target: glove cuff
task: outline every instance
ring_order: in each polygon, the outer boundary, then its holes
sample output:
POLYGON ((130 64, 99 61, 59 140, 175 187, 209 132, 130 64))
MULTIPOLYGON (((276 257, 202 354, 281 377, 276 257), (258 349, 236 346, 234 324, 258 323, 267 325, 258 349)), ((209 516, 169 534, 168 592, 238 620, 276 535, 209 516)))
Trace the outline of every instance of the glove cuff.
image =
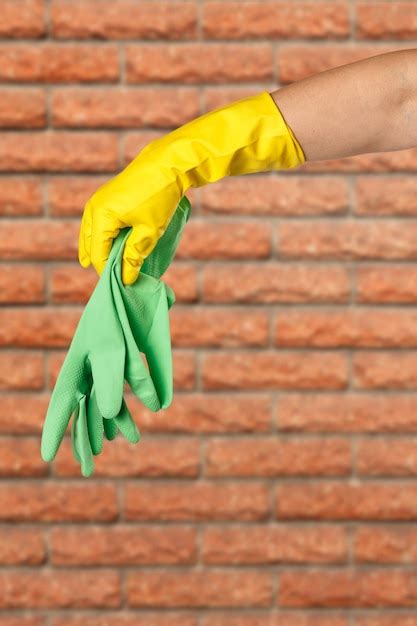
MULTIPOLYGON (((304 163, 306 158, 301 146, 269 92, 263 92, 257 95, 245 98, 205 114, 180 127, 160 140, 160 147, 164 149, 164 162, 173 174, 172 178, 178 182, 183 193, 190 187, 198 187, 225 177, 274 169, 289 169, 304 163)), ((153 149, 159 146, 154 144, 153 149)))

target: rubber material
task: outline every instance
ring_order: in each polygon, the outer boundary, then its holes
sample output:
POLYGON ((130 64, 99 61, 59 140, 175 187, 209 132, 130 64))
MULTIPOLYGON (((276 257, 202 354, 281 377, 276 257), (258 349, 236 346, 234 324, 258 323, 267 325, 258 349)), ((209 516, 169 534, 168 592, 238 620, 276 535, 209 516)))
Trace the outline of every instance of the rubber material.
POLYGON ((180 199, 190 187, 199 187, 218 180, 224 177, 276 169, 293 168, 305 162, 306 158, 300 145, 269 92, 264 92, 216 109, 193 120, 158 139, 151 141, 123 171, 100 187, 86 203, 82 219, 79 241, 79 262, 85 267, 92 263, 100 275, 103 270, 113 241, 122 228, 131 226, 132 230, 125 244, 123 259, 122 277, 125 284, 134 284, 144 260, 151 254, 159 238, 163 235, 180 199))
POLYGON ((121 279, 122 252, 131 229, 124 229, 115 240, 105 269, 83 312, 51 396, 42 433, 41 452, 43 460, 49 462, 54 459, 73 414, 71 437, 74 456, 81 465, 83 475, 90 476, 94 469, 93 456, 101 452, 104 438, 113 439, 119 430, 130 442, 138 442, 140 434, 123 399, 124 380, 128 382, 134 394, 153 412, 168 407, 172 400, 173 388, 172 358, 168 310, 176 302, 173 290, 160 279, 174 257, 183 230, 190 215, 191 205, 185 196, 180 202, 163 236, 145 264, 140 280, 131 286, 124 286, 121 279))

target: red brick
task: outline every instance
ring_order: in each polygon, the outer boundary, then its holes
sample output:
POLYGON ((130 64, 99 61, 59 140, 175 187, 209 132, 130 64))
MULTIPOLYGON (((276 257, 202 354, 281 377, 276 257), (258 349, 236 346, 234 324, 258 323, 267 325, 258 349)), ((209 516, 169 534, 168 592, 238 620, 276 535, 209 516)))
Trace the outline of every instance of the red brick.
POLYGON ((160 138, 167 133, 160 130, 142 130, 140 131, 126 131, 124 139, 123 167, 127 165, 138 155, 140 151, 152 141, 160 138))
POLYGON ((344 475, 349 473, 351 469, 351 458, 350 443, 344 439, 329 438, 297 440, 261 439, 239 439, 235 437, 231 439, 213 439, 207 443, 206 454, 206 476, 261 476, 332 475, 344 475))
POLYGON ((0 275, 0 303, 5 304, 28 304, 43 303, 45 300, 45 278, 44 271, 42 267, 25 264, 8 264, 2 263, 0 275))
POLYGON ((314 312, 303 310, 287 312, 276 319, 275 337, 276 345, 288 347, 297 347, 304 346, 325 348, 334 347, 391 347, 404 348, 417 346, 417 316, 415 312, 403 309, 391 309, 379 310, 362 308, 358 309, 314 312))
POLYGON ((268 315, 262 311, 256 312, 210 307, 203 308, 195 307, 191 309, 175 307, 170 315, 172 344, 176 347, 230 347, 251 346, 256 347, 268 345, 269 323, 268 315))
POLYGON ((417 375, 416 371, 417 361, 417 355, 413 352, 401 352, 395 355, 394 360, 391 352, 384 352, 377 351, 373 352, 368 352, 358 353, 353 356, 353 370, 355 387, 369 389, 417 389, 417 375))
POLYGON ((174 291, 176 296, 176 302, 180 303, 185 302, 189 303, 197 301, 199 296, 197 283, 198 277, 198 272, 197 268, 194 264, 185 262, 176 262, 172 263, 164 274, 162 278, 174 291))
POLYGON ((37 309, 21 308, 19 309, 8 309, 0 312, 0 347, 7 347, 43 348, 50 347, 68 347, 72 338, 82 311, 70 309, 37 309))
POLYGON ((280 39, 305 38, 332 38, 347 37, 350 31, 348 7, 345 3, 319 2, 313 4, 298 1, 278 3, 268 2, 258 2, 244 3, 234 1, 218 2, 208 2, 203 5, 203 27, 205 36, 217 39, 225 39, 258 38, 270 37, 280 39))
POLYGON ((417 205, 416 196, 417 186, 416 182, 412 177, 400 176, 394 178, 378 176, 378 178, 374 177, 358 177, 356 181, 356 195, 357 201, 356 212, 361 215, 373 216, 392 215, 398 215, 413 216, 417 214, 417 205))
POLYGON ((197 19, 197 9, 191 2, 175 2, 175 8, 171 8, 166 2, 138 3, 133 0, 116 0, 104 3, 100 0, 53 0, 51 8, 52 32, 55 37, 62 38, 141 39, 188 39, 196 37, 197 19))
POLYGON ((196 530, 188 527, 145 527, 139 526, 135 527, 119 525, 113 528, 98 527, 58 528, 53 529, 51 536, 51 546, 52 562, 56 565, 153 565, 176 564, 192 564, 196 558, 196 530))
POLYGON ((280 579, 279 601, 280 606, 289 607, 365 607, 398 607, 415 606, 415 572, 409 571, 378 569, 362 571, 337 571, 303 572, 295 571, 282 573, 280 579))
POLYGON ((355 18, 357 31, 356 35, 358 39, 392 39, 407 40, 415 38, 417 31, 417 7, 410 2, 397 2, 393 4, 381 2, 368 2, 357 3, 355 7, 356 14, 355 18))
MULTIPOLYGON (((122 477, 197 477, 200 463, 199 458, 199 442, 191 439, 152 440, 145 436, 137 446, 133 446, 120 437, 109 445, 105 446, 103 453, 95 461, 95 476, 122 477)), ((74 461, 69 440, 55 463, 55 474, 66 476, 79 476, 79 465, 74 461)), ((140 430, 140 417, 137 422, 140 430)))
POLYGON ((196 380, 197 370, 196 359, 197 355, 193 351, 173 349, 173 377, 174 393, 180 390, 185 391, 190 391, 196 388, 196 380))
POLYGON ((285 519, 340 520, 350 519, 359 520, 415 520, 417 516, 417 490, 415 485, 406 482, 390 481, 385 483, 368 481, 347 484, 339 481, 324 481, 301 484, 283 484, 277 488, 276 494, 277 500, 276 513, 277 517, 285 519))
MULTIPOLYGON (((151 613, 147 611, 144 613, 124 613, 120 610, 115 613, 107 611, 104 613, 91 616, 87 613, 79 616, 69 616, 55 617, 51 623, 52 626, 197 626, 197 618, 192 615, 187 611, 187 613, 169 612, 169 614, 151 613)), ((20 626, 20 624, 11 624, 11 626, 20 626)), ((2 625, 0 620, 0 626, 2 625)), ((26 624, 21 625, 26 626, 26 624)))
POLYGON ((268 494, 265 486, 249 482, 245 483, 186 482, 178 483, 171 482, 166 484, 149 484, 137 485, 133 483, 127 485, 125 496, 125 515, 128 520, 164 520, 177 521, 232 520, 251 521, 265 519, 269 511, 268 494))
POLYGON ((31 220, 2 220, 2 236, 0 242, 0 255, 1 259, 24 260, 74 260, 77 256, 79 225, 74 222, 31 220))
POLYGON ((361 266, 356 269, 356 279, 357 301, 367 303, 392 303, 396 304, 417 303, 417 268, 412 265, 401 265, 384 265, 383 269, 379 265, 371 266, 361 266))
POLYGON ((220 184, 203 187, 201 195, 203 209, 207 213, 222 214, 279 216, 310 215, 336 215, 346 213, 349 205, 347 184, 343 179, 325 176, 318 178, 296 176, 254 175, 222 180, 220 184))
POLYGON ((332 353, 318 353, 274 352, 270 351, 266 352, 255 351, 247 352, 240 351, 224 353, 219 352, 206 354, 202 366, 202 382, 204 389, 256 389, 263 390, 288 389, 343 389, 347 383, 347 364, 343 355, 332 353))
POLYGON ((415 564, 417 561, 417 533, 415 528, 402 525, 401 527, 397 528, 386 526, 381 527, 373 525, 368 527, 364 526, 357 528, 354 537, 354 548, 355 560, 360 563, 408 564, 415 564))
POLYGON ((246 528, 229 526, 220 528, 214 527, 206 529, 203 536, 203 545, 202 552, 205 564, 271 564, 292 563, 296 564, 315 563, 342 563, 346 562, 348 552, 346 531, 341 527, 326 525, 318 527, 295 527, 280 525, 282 526, 251 526, 246 528))
POLYGON ((417 222, 410 221, 386 220, 378 222, 370 220, 352 221, 341 222, 336 225, 328 221, 301 222, 282 223, 279 229, 280 254, 284 257, 297 258, 346 260, 351 259, 395 259, 413 260, 417 258, 417 222))
POLYGON ((17 172, 36 171, 58 172, 69 171, 85 171, 89 172, 102 171, 113 171, 117 167, 118 157, 118 140, 115 135, 107 133, 72 131, 36 132, 28 131, 24 133, 8 132, 3 135, 0 152, 0 170, 17 172))
MULTIPOLYGON (((234 85, 230 86, 226 84, 225 85, 203 86, 202 89, 204 96, 204 105, 203 112, 207 112, 223 105, 230 104, 236 100, 259 94, 260 90, 259 85, 252 86, 242 85, 234 85)), ((222 183, 222 185, 226 182, 225 178, 222 183)))
POLYGON ((279 46, 276 60, 278 68, 279 79, 281 83, 290 83, 320 72, 367 58, 400 49, 398 43, 387 44, 383 46, 361 44, 351 45, 351 43, 341 44, 325 44, 307 45, 291 45, 291 44, 279 46))
POLYGON ((269 257, 271 250, 271 241, 272 233, 270 224, 259 221, 211 222, 194 220, 189 223, 182 237, 177 254, 177 259, 196 259, 201 260, 224 259, 260 259, 269 257))
POLYGON ((50 215, 55 216, 74 216, 81 217, 85 204, 91 195, 103 184, 109 179, 109 176, 83 175, 75 176, 55 177, 48 179, 48 200, 50 215))
POLYGON ((202 269, 202 288, 205 302, 226 303, 242 302, 247 303, 314 303, 331 302, 338 303, 347 302, 350 292, 350 281, 348 273, 344 268, 335 266, 310 266, 306 264, 290 263, 239 263, 233 264, 229 263, 225 264, 208 265, 202 269))
POLYGON ((41 389, 44 385, 44 360, 42 354, 34 352, 0 351, 0 390, 8 390, 41 389))
POLYGON ((366 439, 359 441, 356 454, 357 468, 359 473, 363 475, 380 476, 415 476, 417 473, 417 454, 416 441, 409 437, 405 438, 378 438, 366 439))
POLYGON ((12 177, 2 177, 1 181, 2 185, 2 192, 0 198, 0 215, 5 216, 31 215, 33 216, 42 214, 43 201, 42 194, 42 186, 40 178, 31 177, 16 176, 12 177))
POLYGON ((28 572, 30 571, 0 573, 0 585, 3 591, 0 601, 0 607, 5 609, 24 608, 37 608, 41 609, 52 608, 113 608, 119 606, 121 594, 119 576, 116 572, 105 570, 80 571, 28 572))
POLYGON ((95 484, 91 480, 88 484, 54 483, 3 483, 0 487, 0 520, 5 521, 30 521, 34 522, 81 521, 111 521, 115 519, 117 514, 116 491, 113 485, 102 482, 95 484))
MULTIPOLYGON (((241 613, 228 612, 223 614, 218 612, 203 617, 202 626, 349 626, 348 618, 343 617, 339 614, 334 614, 330 609, 326 613, 310 612, 300 612, 292 610, 290 611, 280 611, 276 613, 269 610, 267 614, 259 612, 241 613)), ((403 626, 416 626, 412 624, 403 626)), ((393 624, 389 626, 397 626, 393 624)))
MULTIPOLYGON (((398 622, 398 615, 395 613, 387 613, 383 614, 379 612, 373 612, 370 614, 358 615, 355 621, 355 626, 397 626, 398 622)), ((402 626, 417 626, 417 617, 413 616, 403 611, 401 613, 401 622, 402 626)))
POLYGON ((46 102, 44 90, 36 89, 18 90, 6 89, 2 89, 2 97, 0 101, 0 127, 7 128, 29 128, 42 127, 46 126, 46 102))
MULTIPOLYGON (((3 527, 0 532, 0 561, 1 565, 39 565, 45 562, 46 558, 46 552, 44 539, 40 531, 31 529, 15 529, 7 527, 3 527)), ((0 619, 0 625, 2 624, 0 619)))
POLYGON ((174 392, 181 390, 182 391, 189 391, 195 389, 197 368, 196 361, 196 354, 190 351, 174 349, 173 352, 173 376, 174 392))
POLYGON ((128 403, 143 432, 170 432, 211 433, 264 432, 270 430, 272 417, 271 398, 264 394, 243 394, 211 393, 207 394, 199 393, 174 395, 173 403, 168 409, 154 413, 139 405, 139 401, 129 397, 128 403))
POLYGON ((45 626, 46 622, 45 623, 44 617, 40 616, 36 617, 25 616, 19 615, 18 617, 14 617, 10 616, 2 617, 0 615, 0 626, 45 626))
POLYGON ((127 575, 127 589, 128 601, 131 606, 142 607, 174 608, 187 607, 232 607, 269 606, 272 598, 272 584, 271 575, 265 572, 214 570, 205 572, 197 571, 173 572, 163 572, 149 571, 133 572, 127 575))
POLYGON ((371 433, 386 432, 417 432, 417 398, 409 394, 404 395, 392 393, 388 395, 379 394, 353 393, 348 395, 336 394, 301 394, 281 395, 278 407, 278 420, 279 428, 283 430, 314 432, 367 432, 371 433))
POLYGON ((261 43, 255 45, 241 44, 229 44, 185 43, 180 45, 162 44, 156 45, 126 45, 126 70, 128 83, 150 83, 155 82, 192 84, 204 82, 219 83, 251 81, 258 82, 273 79, 273 70, 272 49, 269 44, 261 43))
POLYGON ((1 400, 2 406, 0 413, 0 434, 40 434, 49 401, 49 396, 45 394, 34 394, 26 393, 24 394, 2 394, 1 400))
POLYGON ((48 467, 43 461, 40 455, 40 444, 38 439, 33 439, 11 438, 0 438, 0 477, 22 477, 45 476, 48 472, 48 467))
POLYGON ((102 44, 98 45, 86 44, 60 44, 47 42, 34 44, 25 43, 0 45, 0 80, 4 82, 16 83, 23 82, 57 83, 80 82, 115 82, 119 76, 119 66, 118 51, 116 45, 102 44))
POLYGON ((95 270, 92 266, 86 269, 74 264, 57 266, 51 269, 50 278, 50 284, 51 302, 59 304, 68 304, 73 303, 82 304, 86 304, 98 282, 98 276, 95 270))
POLYGON ((406 265, 390 266, 384 265, 383 269, 377 266, 359 267, 356 269, 357 275, 356 281, 357 287, 357 298, 358 302, 374 303, 409 304, 417 302, 417 291, 416 287, 417 275, 417 271, 415 267, 406 265))
POLYGON ((52 97, 52 122, 55 127, 88 127, 92 128, 107 127, 121 128, 151 126, 166 128, 181 125, 198 116, 200 111, 198 93, 196 89, 192 88, 167 89, 162 92, 157 88, 121 88, 100 89, 94 88, 62 88, 54 91, 52 97))
POLYGON ((2 17, 0 25, 0 36, 14 38, 34 38, 43 36, 45 33, 44 4, 42 0, 19 0, 19 3, 14 0, 2 0, 2 17))

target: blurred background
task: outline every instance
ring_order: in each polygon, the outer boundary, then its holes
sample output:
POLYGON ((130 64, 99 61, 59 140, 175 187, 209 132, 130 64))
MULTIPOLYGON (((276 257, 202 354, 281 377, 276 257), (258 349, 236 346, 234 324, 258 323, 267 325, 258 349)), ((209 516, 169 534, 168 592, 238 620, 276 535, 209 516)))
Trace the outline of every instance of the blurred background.
POLYGON ((277 1, 2 0, 0 27, 0 213, 0 343, 0 626, 417 626, 417 149, 304 164, 299 169, 230 178, 189 194, 194 209, 175 262, 164 277, 178 296, 171 313, 176 395, 170 409, 153 414, 127 396, 143 438, 136 447, 119 440, 106 445, 92 478, 84 479, 72 459, 68 438, 51 468, 42 462, 39 451, 41 428, 52 387, 83 308, 96 283, 95 271, 80 269, 76 257, 80 218, 85 200, 103 182, 120 170, 152 139, 221 104, 284 85, 329 68, 385 52, 417 45, 417 2, 277 1))

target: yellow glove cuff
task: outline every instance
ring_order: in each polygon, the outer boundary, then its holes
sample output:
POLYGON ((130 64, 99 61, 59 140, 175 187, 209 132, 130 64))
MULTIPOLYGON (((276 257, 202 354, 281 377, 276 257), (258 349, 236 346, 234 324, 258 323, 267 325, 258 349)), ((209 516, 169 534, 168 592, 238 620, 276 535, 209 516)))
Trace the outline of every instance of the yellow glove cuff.
POLYGON ((287 169, 295 167, 305 162, 306 158, 302 148, 272 97, 267 91, 260 94, 242 99, 209 112, 191 121, 152 143, 141 152, 141 157, 155 158, 163 152, 163 164, 174 174, 173 178, 180 184, 183 195, 189 187, 198 187, 218 180, 224 177, 276 169, 287 169))

